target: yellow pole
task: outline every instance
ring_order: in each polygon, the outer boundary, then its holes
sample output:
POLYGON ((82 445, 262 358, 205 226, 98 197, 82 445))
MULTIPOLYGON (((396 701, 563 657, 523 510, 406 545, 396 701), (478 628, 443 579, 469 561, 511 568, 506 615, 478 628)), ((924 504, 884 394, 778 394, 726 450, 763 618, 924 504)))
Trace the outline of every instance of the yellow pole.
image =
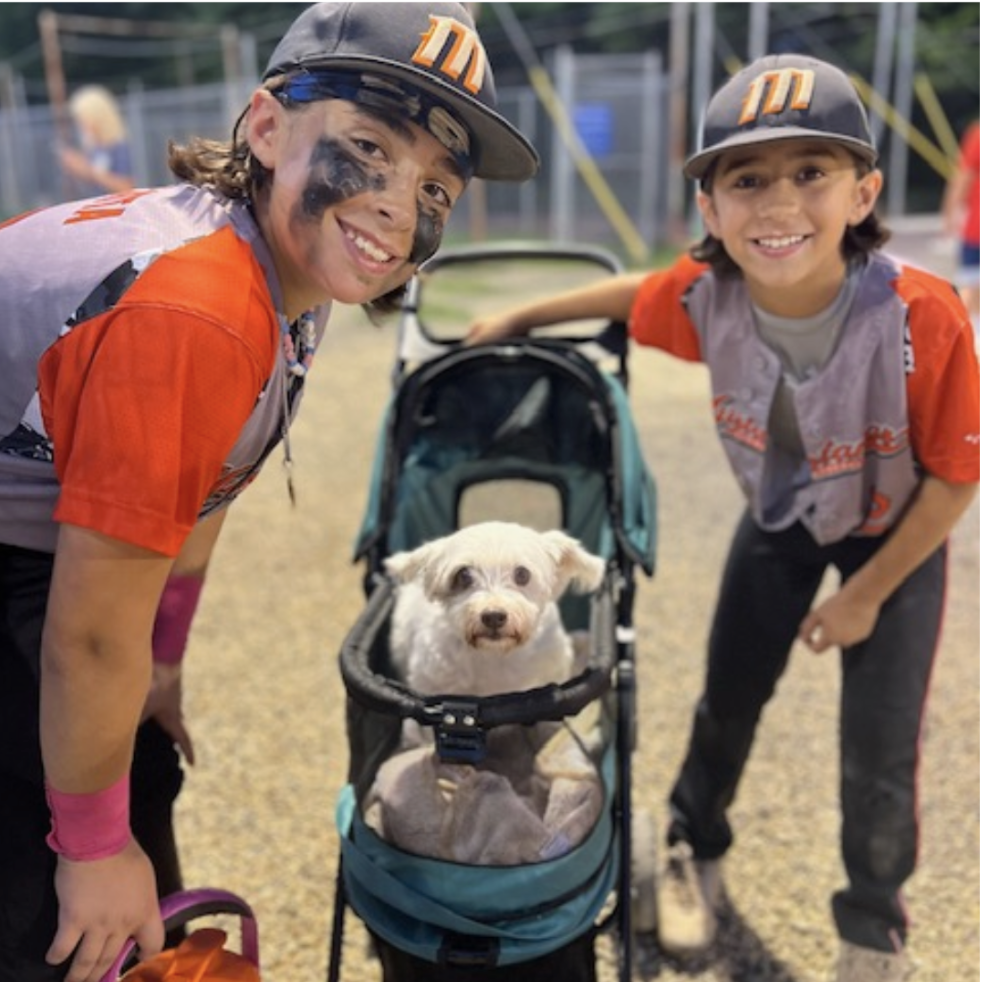
POLYGON ((636 262, 644 262, 648 256, 648 247, 622 208, 593 159, 584 147, 544 68, 540 66, 528 66, 528 72, 531 83, 570 151, 578 170, 607 218, 636 262))
POLYGON ((884 118, 888 125, 892 126, 925 161, 947 180, 953 169, 953 162, 929 140, 906 120, 861 77, 853 74, 852 78, 864 101, 884 118))
POLYGON ((956 160, 960 155, 960 142, 950 125, 929 78, 926 73, 917 73, 914 78, 914 89, 928 118, 940 146, 951 159, 956 160))
POLYGON ((509 38, 527 73, 533 88, 552 119, 563 141, 569 150, 578 170, 601 209, 619 236, 634 261, 640 263, 648 259, 648 248, 609 187, 596 164, 583 145, 564 107, 536 53, 509 3, 497 3, 493 5, 499 21, 509 38))

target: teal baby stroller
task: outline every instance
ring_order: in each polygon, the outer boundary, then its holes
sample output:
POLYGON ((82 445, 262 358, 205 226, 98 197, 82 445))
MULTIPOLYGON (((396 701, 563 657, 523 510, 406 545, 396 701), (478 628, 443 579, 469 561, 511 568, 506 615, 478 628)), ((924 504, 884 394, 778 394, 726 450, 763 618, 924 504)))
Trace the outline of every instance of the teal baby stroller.
POLYGON ((596 978, 595 940, 601 931, 614 935, 622 982, 630 979, 633 932, 654 928, 653 835, 631 810, 631 754, 635 739, 633 606, 637 570, 654 575, 656 488, 641 455, 627 400, 628 342, 624 323, 573 324, 515 342, 464 347, 459 337, 483 307, 500 306, 502 293, 527 288, 541 294, 620 271, 616 259, 602 250, 503 245, 447 250, 428 262, 409 288, 402 313, 391 401, 383 421, 366 512, 354 554, 365 566, 366 606, 343 643, 339 664, 346 689, 350 758, 348 782, 339 798, 337 817, 341 843, 328 971, 329 982, 339 982, 346 910, 353 910, 372 936, 386 982, 557 979, 586 982, 596 978), (565 531, 606 562, 603 583, 593 594, 560 599, 563 626, 584 641, 576 675, 565 681, 525 691, 488 696, 416 694, 392 670, 389 636, 397 588, 385 570, 385 558, 488 518, 565 531), (380 772, 398 753, 406 720, 432 734, 436 758, 464 768, 487 766, 507 734, 524 735, 540 727, 570 735, 587 753, 603 790, 595 823, 563 854, 511 865, 479 865, 414 853, 385 840, 371 820, 367 803, 380 772))

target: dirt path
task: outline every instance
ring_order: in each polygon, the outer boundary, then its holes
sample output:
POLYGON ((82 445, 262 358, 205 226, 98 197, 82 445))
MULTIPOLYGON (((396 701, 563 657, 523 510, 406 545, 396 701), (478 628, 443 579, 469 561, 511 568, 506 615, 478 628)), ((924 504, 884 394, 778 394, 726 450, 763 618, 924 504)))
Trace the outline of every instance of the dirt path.
MULTIPOLYGON (((372 327, 358 310, 339 311, 322 351, 293 442, 299 505, 292 511, 276 459, 234 509, 216 558, 188 656, 188 713, 199 756, 180 801, 179 824, 188 884, 220 886, 238 892, 257 909, 265 982, 311 982, 325 978, 337 845, 333 819, 335 796, 345 776, 344 694, 334 664, 341 641, 363 606, 359 570, 349 561, 370 480, 370 462, 385 400, 394 331, 372 327)), ((817 657, 798 649, 776 699, 768 709, 733 815, 738 841, 724 868, 730 907, 713 957, 683 970, 642 951, 635 979, 754 982, 823 982, 836 949, 827 900, 842 878, 837 848, 836 751, 837 654, 817 657)), ((642 582, 637 605, 642 740, 636 761, 635 801, 663 820, 663 802, 683 750, 693 701, 699 693, 706 628, 713 605, 717 576, 741 504, 710 424, 705 371, 644 350, 635 352, 632 405, 659 488, 659 567, 654 580, 642 582)), ((924 742, 922 801, 924 832, 920 867, 908 890, 918 982, 953 982, 976 977, 979 961, 979 505, 960 524, 953 541, 948 619, 936 670, 924 742)), ((345 982, 376 982, 378 972, 364 957, 364 935, 351 921, 342 974, 345 982)), ((601 957, 603 978, 613 979, 606 955, 601 957)))

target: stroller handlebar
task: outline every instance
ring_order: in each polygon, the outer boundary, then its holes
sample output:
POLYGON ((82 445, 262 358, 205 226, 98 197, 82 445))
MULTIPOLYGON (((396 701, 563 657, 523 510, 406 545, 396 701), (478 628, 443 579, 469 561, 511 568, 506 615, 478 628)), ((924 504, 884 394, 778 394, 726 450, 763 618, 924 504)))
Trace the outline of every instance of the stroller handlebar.
MULTIPOLYGON (((599 246, 568 242, 516 241, 447 247, 428 260, 406 286, 398 329, 397 356, 392 375, 395 390, 411 369, 465 345, 465 328, 488 301, 501 302, 498 280, 509 275, 510 270, 518 270, 523 278, 532 278, 541 293, 557 292, 565 286, 620 274, 625 270, 617 255, 599 246), (463 307, 458 306, 459 287, 452 286, 461 275, 466 276, 467 300, 463 307), (433 302, 423 302, 435 290, 433 302)), ((534 331, 530 339, 560 341, 598 364, 615 363, 617 376, 626 384, 628 376, 628 329, 626 323, 594 318, 534 331)))

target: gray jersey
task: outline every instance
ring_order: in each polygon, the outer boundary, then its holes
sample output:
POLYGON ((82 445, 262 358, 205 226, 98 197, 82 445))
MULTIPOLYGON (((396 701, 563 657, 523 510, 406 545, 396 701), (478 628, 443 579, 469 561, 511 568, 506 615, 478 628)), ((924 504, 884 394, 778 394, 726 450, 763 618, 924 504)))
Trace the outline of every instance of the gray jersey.
MULTIPOLYGON (((0 227, 0 294, 4 307, 4 341, 0 351, 0 542, 53 551, 58 520, 72 521, 163 552, 174 553, 196 519, 231 501, 252 478, 296 411, 303 380, 290 373, 284 358, 280 290, 266 246, 247 206, 191 186, 179 185, 55 206, 0 227), (199 375, 206 371, 220 383, 204 393, 199 375), (206 361, 218 352, 221 371, 206 361), (100 393, 108 408, 99 414, 100 393)), ((329 311, 325 306, 313 316, 317 341, 322 335, 329 311)))

